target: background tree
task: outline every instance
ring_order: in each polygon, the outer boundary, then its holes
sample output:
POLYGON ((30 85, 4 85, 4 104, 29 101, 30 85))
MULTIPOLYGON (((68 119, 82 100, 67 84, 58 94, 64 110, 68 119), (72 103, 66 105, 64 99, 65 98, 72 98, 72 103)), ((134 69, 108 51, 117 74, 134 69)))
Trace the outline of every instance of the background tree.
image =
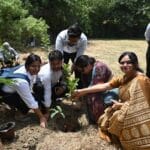
POLYGON ((34 18, 28 14, 28 10, 23 8, 22 3, 20 0, 0 0, 0 22, 1 24, 0 29, 0 33, 1 37, 0 38, 1 42, 7 41, 10 42, 13 47, 22 49, 20 48, 26 45, 24 37, 28 38, 29 37, 35 36, 38 40, 41 43, 45 45, 45 44, 49 44, 48 41, 48 36, 46 30, 47 32, 48 27, 43 19, 38 19, 34 18))
POLYGON ((49 43, 49 37, 53 43, 57 35, 60 31, 66 28, 76 22, 80 24, 86 34, 91 38, 130 38, 143 37, 144 32, 145 28, 148 23, 150 19, 150 1, 148 0, 92 0, 44 0, 0 0, 0 17, 1 25, 0 27, 1 41, 10 40, 12 44, 15 40, 15 44, 26 43, 27 39, 32 38, 36 38, 37 43, 46 45, 45 44, 49 43))

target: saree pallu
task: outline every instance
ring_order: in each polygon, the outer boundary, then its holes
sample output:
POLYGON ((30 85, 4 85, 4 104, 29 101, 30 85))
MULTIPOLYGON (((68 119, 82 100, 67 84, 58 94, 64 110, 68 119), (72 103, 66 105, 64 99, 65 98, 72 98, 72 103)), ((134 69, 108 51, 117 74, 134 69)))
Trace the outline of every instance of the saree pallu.
POLYGON ((150 103, 149 105, 150 97, 150 85, 149 83, 145 85, 143 79, 143 82, 138 80, 138 78, 135 78, 130 85, 131 85, 129 89, 130 95, 130 99, 124 103, 124 104, 121 108, 121 109, 114 112, 113 113, 110 111, 112 114, 109 113, 108 109, 111 109, 109 108, 107 109, 105 114, 101 117, 99 121, 101 130, 106 130, 110 133, 116 135, 119 139, 122 145, 125 150, 150 150, 150 103), (147 90, 147 91, 144 90, 148 89, 147 90))
POLYGON ((98 119, 104 112, 104 107, 103 98, 101 93, 93 93, 88 95, 87 94, 86 100, 87 98, 87 109, 89 118, 91 122, 96 123, 98 119))
MULTIPOLYGON (((107 82, 111 77, 112 76, 112 72, 111 71, 106 64, 102 63, 104 62, 97 61, 94 65, 91 73, 83 76, 83 81, 84 85, 88 84, 88 86, 90 86, 98 84, 107 82)), ((90 119, 91 122, 96 123, 100 115, 101 116, 104 112, 105 107, 104 104, 104 99, 102 93, 104 92, 99 92, 95 93, 87 94, 86 98, 87 104, 88 115, 90 119)))

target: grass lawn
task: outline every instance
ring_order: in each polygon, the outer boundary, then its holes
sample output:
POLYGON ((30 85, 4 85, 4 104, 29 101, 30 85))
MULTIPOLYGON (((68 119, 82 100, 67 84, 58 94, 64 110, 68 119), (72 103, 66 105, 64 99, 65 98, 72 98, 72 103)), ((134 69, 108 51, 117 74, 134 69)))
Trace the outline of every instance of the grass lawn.
POLYGON ((141 68, 145 71, 145 67, 146 63, 145 57, 147 46, 147 44, 145 40, 114 40, 110 39, 112 40, 89 40, 88 47, 85 53, 86 54, 91 55, 89 56, 94 56, 95 58, 100 60, 106 63, 112 70, 114 74, 121 74, 118 62, 118 58, 123 51, 132 51, 136 53, 139 59, 139 63, 141 68))

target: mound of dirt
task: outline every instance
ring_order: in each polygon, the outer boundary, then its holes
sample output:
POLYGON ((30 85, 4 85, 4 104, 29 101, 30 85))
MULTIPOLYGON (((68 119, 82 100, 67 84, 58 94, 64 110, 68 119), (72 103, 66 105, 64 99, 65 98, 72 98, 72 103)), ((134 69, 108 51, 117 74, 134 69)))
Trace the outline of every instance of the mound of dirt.
MULTIPOLYGON (((76 108, 69 105, 67 105, 63 103, 59 103, 65 115, 65 119, 64 119, 59 115, 58 115, 52 119, 50 117, 48 124, 48 128, 46 129, 41 128, 37 119, 35 115, 33 112, 29 112, 30 120, 23 122, 15 121, 16 122, 15 133, 15 138, 11 141, 4 140, 3 143, 3 149, 6 150, 45 150, 85 150, 115 150, 120 149, 115 146, 107 143, 99 138, 97 131, 97 126, 95 125, 90 125, 87 116, 85 104, 83 102, 81 109, 76 109, 76 108)), ((3 123, 9 121, 14 121, 14 118, 12 111, 7 108, 6 105, 1 104, 0 107, 0 122, 3 123)))

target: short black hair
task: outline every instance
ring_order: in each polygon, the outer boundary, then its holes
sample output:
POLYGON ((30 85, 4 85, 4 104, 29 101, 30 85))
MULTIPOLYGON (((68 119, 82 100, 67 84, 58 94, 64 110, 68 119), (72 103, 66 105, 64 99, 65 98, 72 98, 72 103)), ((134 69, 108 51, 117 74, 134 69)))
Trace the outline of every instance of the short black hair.
POLYGON ((78 57, 75 62, 75 66, 80 67, 78 68, 82 68, 86 67, 90 64, 91 65, 93 65, 96 61, 94 57, 90 57, 87 55, 82 55, 78 57))
POLYGON ((25 68, 28 68, 33 62, 40 61, 38 62, 42 63, 40 56, 37 55, 33 53, 31 53, 27 58, 25 64, 25 68))
POLYGON ((80 37, 82 32, 82 30, 78 23, 76 23, 72 25, 68 28, 68 36, 71 37, 80 37))
POLYGON ((59 60, 63 60, 63 55, 61 51, 57 50, 54 50, 50 52, 48 56, 49 61, 59 60))

